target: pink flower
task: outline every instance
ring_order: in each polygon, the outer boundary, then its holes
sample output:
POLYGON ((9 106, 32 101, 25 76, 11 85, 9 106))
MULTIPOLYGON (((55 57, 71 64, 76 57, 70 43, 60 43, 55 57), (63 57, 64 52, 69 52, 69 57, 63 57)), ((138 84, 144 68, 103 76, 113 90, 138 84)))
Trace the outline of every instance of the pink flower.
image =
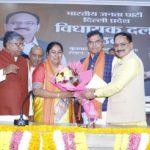
MULTIPOLYGON (((91 79, 92 77, 93 72, 92 70, 88 70, 84 71, 83 66, 80 62, 75 62, 77 63, 72 63, 68 64, 68 66, 64 68, 59 72, 58 72, 56 76, 51 78, 51 83, 52 83, 63 91, 71 91, 75 92, 74 95, 74 97, 78 97, 80 94, 80 92, 85 92, 83 91, 87 88, 85 87, 91 79)), ((98 116, 98 114, 95 109, 93 102, 84 99, 82 102, 82 105, 88 117, 96 119, 98 116)))
POLYGON ((85 99, 82 100, 82 105, 86 114, 88 118, 93 119, 94 119, 98 118, 98 114, 96 110, 95 109, 93 102, 85 99))
POLYGON ((90 70, 84 71, 83 69, 83 65, 79 62, 75 63, 72 63, 68 64, 68 66, 64 68, 59 72, 57 74, 55 77, 51 77, 51 78, 50 82, 52 83, 63 91, 67 91, 65 90, 72 91, 84 91, 85 89, 86 84, 89 82, 92 77, 92 70, 90 70))
POLYGON ((14 132, 12 138, 10 148, 12 150, 18 150, 19 145, 23 135, 23 133, 19 131, 15 131, 17 132, 14 132))

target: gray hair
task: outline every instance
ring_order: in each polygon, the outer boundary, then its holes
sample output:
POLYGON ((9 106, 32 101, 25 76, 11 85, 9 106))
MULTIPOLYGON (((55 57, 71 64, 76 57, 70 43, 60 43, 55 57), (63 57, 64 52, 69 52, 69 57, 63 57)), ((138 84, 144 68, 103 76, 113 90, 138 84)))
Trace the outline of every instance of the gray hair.
POLYGON ((6 43, 15 39, 19 39, 24 40, 24 37, 16 32, 12 31, 7 31, 4 36, 3 43, 3 45, 6 49, 6 43))

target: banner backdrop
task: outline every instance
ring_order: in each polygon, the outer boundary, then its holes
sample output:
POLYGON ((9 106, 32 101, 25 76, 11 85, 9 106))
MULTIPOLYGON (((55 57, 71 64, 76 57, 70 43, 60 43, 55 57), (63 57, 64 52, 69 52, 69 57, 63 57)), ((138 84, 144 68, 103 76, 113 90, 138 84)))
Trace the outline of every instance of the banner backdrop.
POLYGON ((146 71, 150 70, 150 18, 149 20, 150 8, 147 6, 122 6, 116 5, 118 6, 106 5, 86 5, 72 4, 74 5, 68 4, 12 4, 9 3, 5 4, 0 4, 0 32, 1 38, 5 32, 4 25, 6 15, 12 12, 17 11, 28 11, 32 12, 36 14, 40 17, 40 29, 36 36, 41 39, 47 42, 53 41, 53 40, 61 42, 64 47, 64 53, 66 57, 68 62, 78 60, 83 57, 87 55, 88 51, 86 44, 86 34, 91 30, 99 29, 104 35, 104 40, 106 53, 109 48, 113 47, 113 37, 115 33, 122 31, 128 32, 133 35, 134 50, 138 54, 143 61, 144 65, 146 71))

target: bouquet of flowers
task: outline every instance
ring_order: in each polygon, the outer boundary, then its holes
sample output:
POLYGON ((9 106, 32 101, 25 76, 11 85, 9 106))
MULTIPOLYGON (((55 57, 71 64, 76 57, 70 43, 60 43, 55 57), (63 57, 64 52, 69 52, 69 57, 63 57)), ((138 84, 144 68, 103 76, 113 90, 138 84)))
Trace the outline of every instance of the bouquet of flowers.
POLYGON ((52 83, 63 91, 69 90, 70 91, 84 91, 86 87, 85 86, 90 80, 92 77, 92 70, 90 70, 84 71, 83 68, 82 64, 79 62, 75 63, 71 63, 67 65, 69 66, 63 68, 57 73, 55 77, 51 77, 51 83, 52 83))
POLYGON ((56 77, 55 78, 55 82, 66 86, 66 85, 69 86, 75 86, 75 87, 79 85, 80 81, 79 75, 77 71, 78 70, 74 70, 68 66, 69 67, 65 67, 64 69, 57 73, 56 77))
MULTIPOLYGON (((76 62, 78 63, 72 63, 68 64, 68 66, 63 68, 63 69, 56 74, 56 76, 51 78, 51 82, 56 86, 62 90, 62 91, 66 91, 66 90, 75 92, 74 96, 78 98, 78 97, 86 88, 87 83, 91 80, 92 76, 92 70, 88 70, 84 71, 83 66, 80 62, 76 62)), ((87 116, 91 118, 96 118, 98 116, 96 112, 96 110, 94 110, 94 106, 92 102, 84 99, 82 102, 82 105, 84 109, 87 116)))

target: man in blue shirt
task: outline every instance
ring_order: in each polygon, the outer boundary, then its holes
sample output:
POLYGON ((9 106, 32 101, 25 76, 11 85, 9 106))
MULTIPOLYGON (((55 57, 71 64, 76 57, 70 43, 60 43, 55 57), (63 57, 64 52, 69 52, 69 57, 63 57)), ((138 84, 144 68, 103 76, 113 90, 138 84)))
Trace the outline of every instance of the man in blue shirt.
MULTIPOLYGON (((93 75, 96 74, 100 77, 107 83, 108 83, 111 81, 112 63, 113 65, 114 56, 110 55, 105 53, 103 49, 104 46, 103 41, 103 34, 101 33, 97 30, 93 31, 90 31, 87 35, 87 44, 89 51, 89 55, 85 58, 81 59, 80 61, 83 65, 86 70, 92 69, 93 71, 93 75)), ((105 120, 107 108, 107 101, 108 103, 107 97, 103 103, 104 104, 99 104, 101 103, 97 101, 95 104, 95 107, 98 107, 99 114, 100 113, 102 109, 102 114, 99 116, 103 115, 102 116, 102 119, 100 119, 103 125, 104 123, 105 125, 105 120)), ((85 124, 87 124, 87 121, 88 119, 82 107, 81 112, 84 125, 85 124)))

